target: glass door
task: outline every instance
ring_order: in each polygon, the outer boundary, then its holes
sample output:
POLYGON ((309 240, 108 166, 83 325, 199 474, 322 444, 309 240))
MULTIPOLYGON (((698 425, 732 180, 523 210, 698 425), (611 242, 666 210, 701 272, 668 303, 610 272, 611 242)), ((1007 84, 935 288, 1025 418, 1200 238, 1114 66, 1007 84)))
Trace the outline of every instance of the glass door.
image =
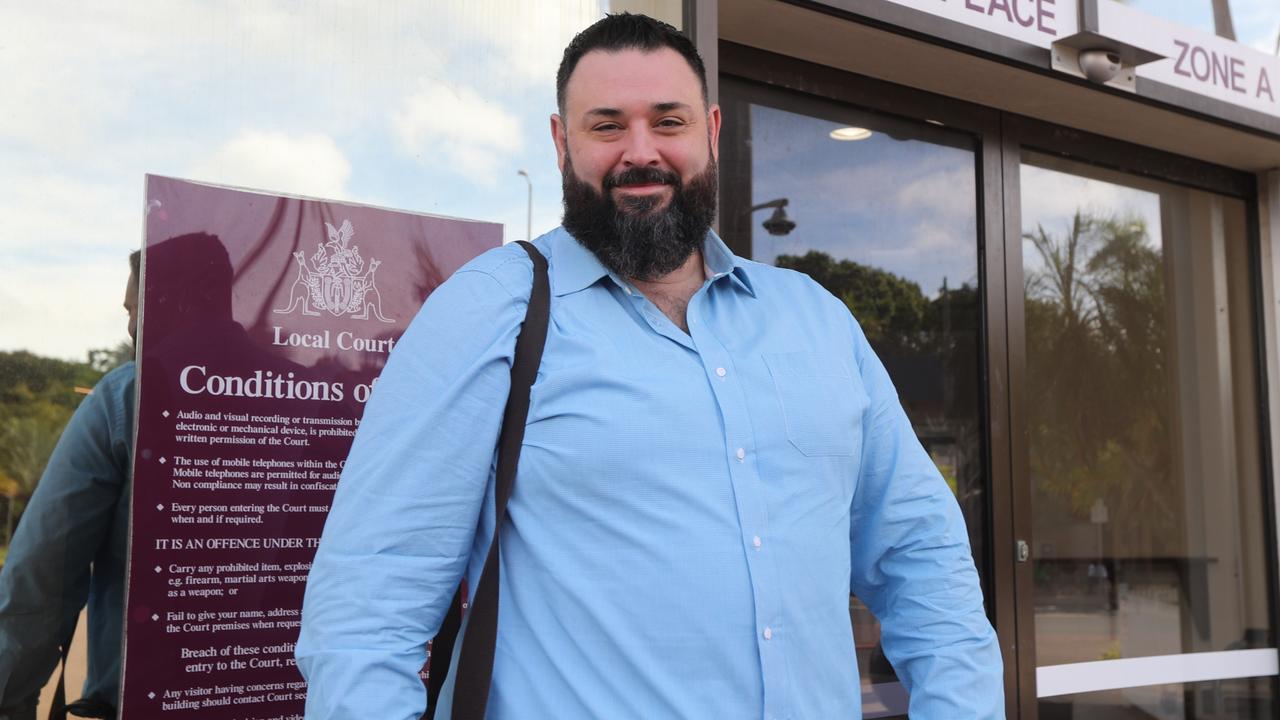
MULTIPOLYGON (((806 273, 847 304, 892 377, 917 434, 955 495, 965 516, 978 570, 989 581, 989 471, 986 417, 982 250, 981 134, 944 125, 942 121, 915 120, 722 78, 721 91, 729 138, 723 140, 721 235, 740 256, 806 273)), ((907 717, 907 695, 881 649, 879 622, 863 602, 850 596, 850 617, 862 686, 865 718, 907 717)))
MULTIPOLYGON (((1243 199, 1031 150, 1010 140, 1017 164, 1018 242, 1010 259, 1020 256, 1022 341, 1015 343, 1015 363, 1022 362, 1016 483, 1030 503, 1030 591, 1019 596, 1020 610, 1033 624, 1035 710, 1040 720, 1089 719, 1230 720, 1272 717, 1277 669, 1262 447, 1260 438, 1253 265, 1247 203, 1243 199)), ((1088 142, 1070 149, 1089 157, 1088 142)))

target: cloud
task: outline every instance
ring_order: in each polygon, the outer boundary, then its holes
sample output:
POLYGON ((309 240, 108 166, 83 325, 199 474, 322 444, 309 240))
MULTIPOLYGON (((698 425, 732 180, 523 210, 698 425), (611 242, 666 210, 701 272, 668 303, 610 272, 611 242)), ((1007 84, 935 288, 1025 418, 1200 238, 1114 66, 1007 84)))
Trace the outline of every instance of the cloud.
POLYGON ((956 223, 971 224, 976 216, 976 174, 971 160, 969 166, 935 171, 925 168, 918 168, 918 177, 908 178, 895 197, 896 206, 906 211, 926 212, 956 223))
POLYGON ((192 165, 186 174, 193 179, 290 194, 308 195, 329 199, 345 199, 347 195, 346 183, 351 171, 350 164, 333 139, 323 133, 306 133, 297 135, 246 129, 205 158, 192 165))
POLYGON ((112 347, 127 338, 125 310, 121 307, 129 268, 123 254, 112 263, 70 262, 59 265, 55 273, 14 272, 0 269, 0 280, 6 288, 5 295, 20 298, 21 304, 0 314, 0 350, 25 349, 38 354, 72 360, 84 360, 87 348, 112 347), (74 302, 67 296, 70 289, 75 295, 74 302))
POLYGON ((422 162, 437 163, 442 160, 463 176, 477 183, 493 186, 500 166, 510 157, 523 149, 523 129, 518 118, 468 87, 425 81, 418 91, 404 100, 399 109, 391 114, 390 123, 401 148, 422 162))
POLYGON ((0 300, 25 304, 0 320, 0 348, 27 347, 65 357, 82 357, 84 348, 113 344, 119 337, 119 278, 124 256, 142 240, 143 174, 153 173, 297 194, 366 201, 406 209, 504 221, 508 239, 525 236, 526 185, 514 172, 523 167, 534 177, 534 235, 554 224, 558 216, 559 179, 544 122, 554 107, 554 73, 566 42, 605 11, 629 4, 602 0, 468 0, 404 0, 371 4, 354 0, 299 4, 282 0, 242 3, 176 3, 154 0, 88 5, 67 0, 0 4, 0 27, 22 29, 0 40, 0 77, 6 78, 4 112, 0 112, 0 250, 8 260, 0 265, 0 300))
POLYGON ((1021 169, 1021 222, 1024 233, 1042 224, 1049 232, 1060 232, 1068 228, 1074 214, 1078 211, 1100 217, 1119 217, 1136 216, 1145 220, 1149 231, 1149 238, 1158 243, 1160 239, 1161 215, 1160 210, 1161 194, 1151 191, 1024 164, 1021 169))
MULTIPOLYGON (((141 175, 133 188, 125 188, 84 178, 28 170, 19 178, 0 173, 0 252, 8 259, 0 268, 6 271, 22 266, 42 272, 70 262, 81 262, 90 257, 101 258, 113 257, 139 245, 141 236, 141 175)), ((57 276, 50 276, 47 281, 58 282, 57 276)))
POLYGON ((1232 2, 1232 9, 1235 13, 1234 26, 1237 31, 1239 41, 1267 55, 1275 55, 1280 34, 1280 11, 1272 0, 1245 0, 1241 2, 1232 2))

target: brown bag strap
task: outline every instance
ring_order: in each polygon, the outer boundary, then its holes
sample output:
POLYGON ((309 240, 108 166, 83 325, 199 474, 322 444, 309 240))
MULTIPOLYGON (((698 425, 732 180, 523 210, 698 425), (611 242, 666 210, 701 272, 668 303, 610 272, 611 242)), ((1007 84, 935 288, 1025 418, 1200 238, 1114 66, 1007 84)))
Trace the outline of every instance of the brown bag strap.
POLYGON ((499 534, 505 519, 507 502, 512 493, 530 402, 530 394, 541 360, 549 322, 550 293, 546 259, 531 243, 519 241, 534 263, 533 285, 525 319, 516 343, 511 376, 511 387, 499 437, 495 487, 495 526, 490 548, 468 612, 470 616, 463 637, 452 707, 452 720, 484 720, 491 682, 496 642, 499 596, 499 534))

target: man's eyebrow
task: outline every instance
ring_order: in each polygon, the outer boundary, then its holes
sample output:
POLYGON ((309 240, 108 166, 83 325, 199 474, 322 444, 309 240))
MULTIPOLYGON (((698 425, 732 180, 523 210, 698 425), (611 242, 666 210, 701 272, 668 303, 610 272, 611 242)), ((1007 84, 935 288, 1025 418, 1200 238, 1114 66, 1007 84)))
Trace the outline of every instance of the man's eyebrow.
MULTIPOLYGON (((692 110, 691 106, 686 103, 675 101, 654 103, 651 107, 654 112, 662 113, 677 110, 692 110)), ((591 117, 599 117, 616 118, 622 116, 623 112, 621 109, 609 107, 598 107, 587 111, 584 116, 591 117)))

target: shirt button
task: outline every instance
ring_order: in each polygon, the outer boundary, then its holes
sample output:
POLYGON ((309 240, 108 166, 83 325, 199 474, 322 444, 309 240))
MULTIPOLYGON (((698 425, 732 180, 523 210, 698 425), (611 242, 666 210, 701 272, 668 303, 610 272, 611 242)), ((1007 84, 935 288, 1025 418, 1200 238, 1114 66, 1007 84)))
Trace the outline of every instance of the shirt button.
POLYGON ((757 549, 761 548, 762 544, 762 539, 758 535, 753 537, 752 542, 753 546, 757 549))
POLYGON ((771 640, 773 633, 771 627, 766 627, 763 631, 763 636, 766 641, 771 640))
POLYGON ((719 377, 725 377, 727 373, 724 367, 719 367, 715 369, 715 374, 719 377))
POLYGON ((744 461, 746 453, 744 449, 739 447, 736 451, 736 456, 739 461, 744 461))

